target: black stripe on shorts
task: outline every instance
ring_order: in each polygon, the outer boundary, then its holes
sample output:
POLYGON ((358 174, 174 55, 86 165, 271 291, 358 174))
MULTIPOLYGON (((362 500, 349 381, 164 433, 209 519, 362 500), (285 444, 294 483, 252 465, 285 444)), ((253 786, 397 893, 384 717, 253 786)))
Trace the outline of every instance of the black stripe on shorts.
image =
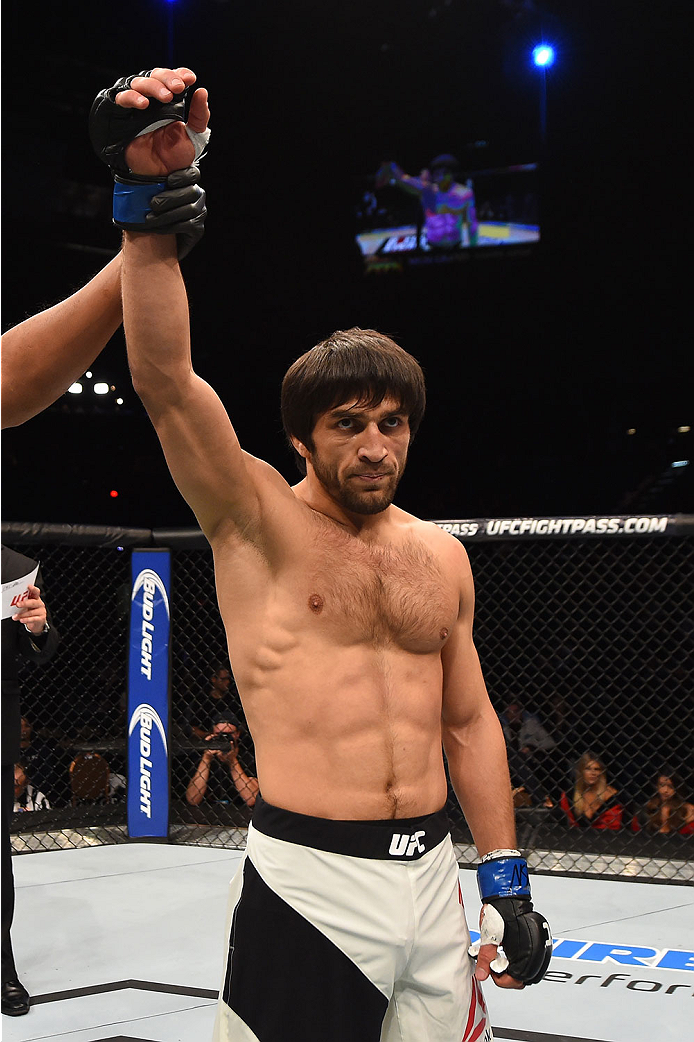
POLYGON ((258 797, 253 811, 252 824, 255 829, 267 836, 324 851, 371 859, 407 863, 419 859, 439 844, 449 832, 449 825, 445 809, 420 817, 371 820, 332 820, 300 814, 270 805, 258 797))

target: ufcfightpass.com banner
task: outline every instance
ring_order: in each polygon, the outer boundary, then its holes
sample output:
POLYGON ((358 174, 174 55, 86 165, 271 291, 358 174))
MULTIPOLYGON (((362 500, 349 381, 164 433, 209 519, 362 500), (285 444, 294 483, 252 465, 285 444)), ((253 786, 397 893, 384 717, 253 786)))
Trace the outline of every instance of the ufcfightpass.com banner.
POLYGON ((131 838, 155 837, 167 838, 169 822, 169 661, 171 568, 169 550, 134 550, 132 554, 132 574, 128 682, 128 786, 127 805, 128 831, 131 838))
POLYGON ((606 516, 589 515, 576 517, 540 517, 484 518, 438 521, 434 522, 445 531, 460 538, 492 539, 531 538, 562 538, 677 535, 694 534, 694 518, 690 515, 680 515, 606 516))

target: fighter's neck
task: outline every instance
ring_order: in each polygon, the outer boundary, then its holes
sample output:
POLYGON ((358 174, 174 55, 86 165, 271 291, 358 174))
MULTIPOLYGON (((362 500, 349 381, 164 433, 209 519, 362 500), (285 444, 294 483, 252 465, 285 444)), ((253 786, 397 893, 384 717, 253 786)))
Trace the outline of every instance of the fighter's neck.
POLYGON ((309 508, 354 535, 369 541, 376 539, 379 534, 391 528, 399 509, 392 504, 376 514, 362 514, 348 510, 336 500, 319 484, 311 483, 305 478, 292 488, 294 494, 309 508))

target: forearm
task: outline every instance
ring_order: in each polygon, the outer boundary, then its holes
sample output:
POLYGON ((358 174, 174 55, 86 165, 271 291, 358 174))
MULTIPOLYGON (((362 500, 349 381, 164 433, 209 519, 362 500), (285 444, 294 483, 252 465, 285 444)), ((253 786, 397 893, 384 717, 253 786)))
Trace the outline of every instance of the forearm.
POLYGON ((444 729, 444 745, 453 787, 464 813, 480 855, 495 849, 514 849, 516 844, 513 805, 505 745, 501 728, 497 718, 490 706, 466 725, 444 729))
POLYGON ((17 426, 46 408, 65 392, 89 367, 122 322, 120 277, 121 271, 121 257, 120 253, 85 286, 67 299, 10 329, 2 338, 2 427, 17 426))
POLYGON ((403 173, 398 177, 395 178, 397 185, 409 194, 419 197, 424 189, 425 185, 422 179, 411 176, 403 173))
POLYGON ((188 785, 186 792, 186 801, 192 805, 199 805, 202 801, 205 795, 209 780, 210 766, 207 761, 201 760, 195 773, 188 785))
POLYGON ((177 396, 184 375, 191 372, 188 305, 187 297, 178 262, 175 236, 148 234, 126 233, 124 237, 122 285, 124 324, 129 362, 135 389, 147 405, 153 400, 177 396))
POLYGON ((230 766, 231 775, 237 790, 248 806, 253 808, 259 791, 259 784, 256 778, 249 777, 243 770, 239 763, 230 766))

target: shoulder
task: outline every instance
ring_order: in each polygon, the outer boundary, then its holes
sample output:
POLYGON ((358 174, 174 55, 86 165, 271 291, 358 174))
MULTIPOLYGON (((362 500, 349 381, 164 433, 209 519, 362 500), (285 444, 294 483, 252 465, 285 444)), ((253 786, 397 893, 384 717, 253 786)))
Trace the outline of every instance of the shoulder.
POLYGON ((420 538, 433 550, 442 554, 451 555, 461 561, 468 561, 467 554, 463 545, 457 538, 446 531, 436 522, 423 520, 396 508, 404 523, 410 526, 413 534, 420 538))
POLYGON ((464 575, 466 579, 471 578, 471 571, 468 556, 464 546, 456 537, 445 531, 435 522, 425 521, 396 508, 399 512, 398 517, 399 522, 407 527, 412 537, 420 540, 433 555, 439 565, 445 569, 450 570, 459 576, 464 575))
POLYGON ((5 546, 2 546, 1 562, 2 578, 2 582, 8 582, 22 577, 36 567, 37 563, 36 561, 5 546))

